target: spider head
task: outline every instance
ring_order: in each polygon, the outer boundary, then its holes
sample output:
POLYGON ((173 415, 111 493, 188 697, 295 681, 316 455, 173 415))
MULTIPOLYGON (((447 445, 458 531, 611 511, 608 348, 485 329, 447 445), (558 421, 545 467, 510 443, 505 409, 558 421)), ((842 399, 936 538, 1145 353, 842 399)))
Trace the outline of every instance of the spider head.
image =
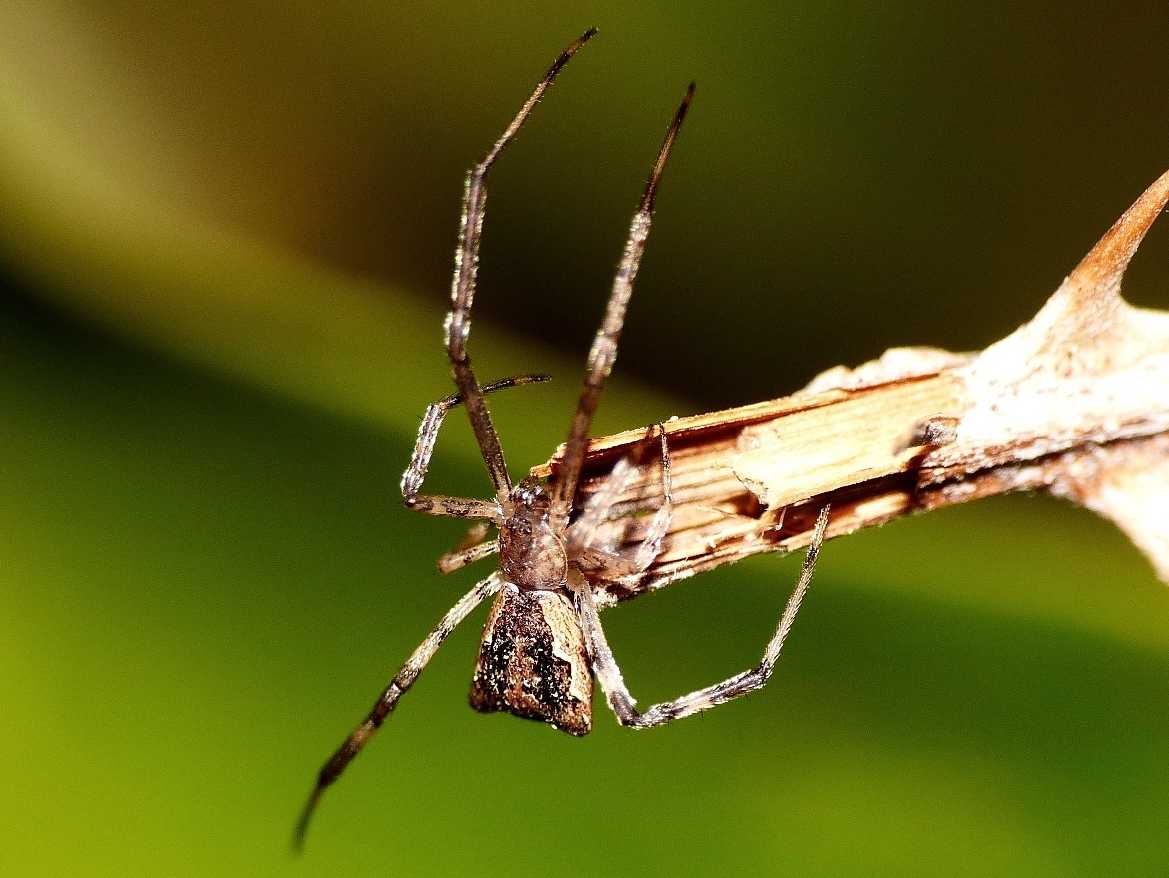
POLYGON ((517 514, 521 514, 525 510, 530 513, 542 513, 546 515, 550 507, 550 497, 543 484, 536 478, 528 477, 516 484, 512 489, 510 497, 517 514))

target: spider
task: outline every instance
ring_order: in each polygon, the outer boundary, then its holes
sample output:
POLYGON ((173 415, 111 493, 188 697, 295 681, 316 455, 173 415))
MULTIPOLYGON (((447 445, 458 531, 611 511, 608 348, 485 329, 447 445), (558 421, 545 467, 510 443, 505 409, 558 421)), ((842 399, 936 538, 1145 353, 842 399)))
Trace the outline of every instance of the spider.
POLYGON ((498 552, 501 568, 478 583, 450 609, 401 667, 364 719, 320 771, 296 828, 295 845, 302 846, 309 822, 322 795, 381 726, 450 634, 486 599, 495 598, 483 631, 470 694, 471 705, 482 712, 503 711, 544 722, 577 737, 590 732, 593 677, 599 681, 609 706, 622 725, 645 729, 701 712, 762 687, 768 681, 809 586, 827 525, 828 508, 821 509, 796 586, 758 665, 721 682, 641 710, 627 688, 601 625, 595 593, 607 583, 635 581, 658 556, 672 516, 669 442, 662 424, 648 429, 646 441, 659 443, 663 501, 646 526, 643 541, 629 554, 613 548, 608 520, 617 497, 641 468, 638 452, 619 461, 597 491, 578 508, 573 507, 593 415, 616 356, 619 337, 650 228, 660 179, 695 91, 692 82, 672 119, 635 212, 604 315, 589 354, 579 402, 572 420, 558 477, 548 485, 529 477, 513 485, 484 397, 501 389, 547 380, 545 375, 526 375, 480 385, 467 352, 488 173, 568 60, 597 32, 590 28, 558 56, 489 152, 466 176, 445 341, 458 393, 427 407, 401 488, 406 507, 428 514, 475 520, 470 543, 484 539, 491 525, 499 531, 496 539, 463 547, 440 558, 439 569, 445 574, 498 552), (420 494, 444 415, 460 404, 465 408, 494 489, 490 500, 420 494))

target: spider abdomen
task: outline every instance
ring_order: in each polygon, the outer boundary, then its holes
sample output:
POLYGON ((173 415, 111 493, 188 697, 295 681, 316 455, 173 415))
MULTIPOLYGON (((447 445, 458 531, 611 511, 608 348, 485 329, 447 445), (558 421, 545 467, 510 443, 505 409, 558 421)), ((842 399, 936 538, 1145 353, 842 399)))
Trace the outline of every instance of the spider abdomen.
POLYGON ((485 626, 470 692, 471 707, 484 712, 505 711, 517 716, 544 721, 572 735, 585 735, 591 730, 591 704, 593 683, 584 643, 584 638, 570 599, 560 591, 522 589, 508 582, 497 595, 485 626))

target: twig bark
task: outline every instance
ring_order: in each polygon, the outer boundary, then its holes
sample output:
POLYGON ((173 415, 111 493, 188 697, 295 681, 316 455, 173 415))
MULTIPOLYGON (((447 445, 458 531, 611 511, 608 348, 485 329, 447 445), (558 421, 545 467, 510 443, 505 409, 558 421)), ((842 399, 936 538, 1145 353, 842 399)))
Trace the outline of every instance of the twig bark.
MULTIPOLYGON (((831 503, 830 538, 901 516, 1014 490, 1047 490, 1113 519, 1148 556, 1161 577, 1169 582, 1169 312, 1137 309, 1120 296, 1121 279, 1140 242, 1169 200, 1169 171, 1156 181, 1100 240, 1029 323, 977 354, 956 354, 933 348, 899 348, 855 369, 833 368, 790 397, 667 422, 676 502, 674 520, 660 556, 641 581, 611 589, 610 603, 760 552, 789 551, 807 544, 818 509, 831 503)), ((591 440, 581 492, 594 492, 617 460, 644 447, 646 428, 591 440)), ((622 495, 622 539, 636 541, 641 526, 635 514, 661 503, 660 478, 649 464, 622 495)), ((555 478, 561 450, 532 474, 555 478)))

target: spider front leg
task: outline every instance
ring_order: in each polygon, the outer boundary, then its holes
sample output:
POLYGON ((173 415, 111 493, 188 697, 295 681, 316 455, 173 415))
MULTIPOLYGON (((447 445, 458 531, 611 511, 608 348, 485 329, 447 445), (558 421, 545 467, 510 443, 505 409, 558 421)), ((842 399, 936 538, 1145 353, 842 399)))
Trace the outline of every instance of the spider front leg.
POLYGON ((829 509, 825 506, 818 516, 797 584, 785 607, 774 635, 766 645, 760 663, 753 668, 729 678, 720 683, 700 689, 674 700, 654 705, 640 712, 627 687, 605 636, 590 586, 586 583, 575 589, 583 631, 595 674, 605 692, 607 702, 622 725, 638 728, 647 728, 707 710, 763 687, 770 678, 782 648, 809 587, 818 555, 824 539, 829 509))
MULTIPOLYGON (((399 484, 406 506, 428 514, 496 520, 500 514, 496 504, 482 500, 434 495, 419 495, 445 415, 464 401, 461 394, 455 394, 428 405, 418 432, 410 463, 399 484)), ((483 395, 500 390, 550 380, 550 376, 536 374, 511 377, 490 383, 481 388, 483 395)))
POLYGON ((452 607, 410 656, 375 703, 366 718, 349 736, 337 751, 322 768, 295 830, 294 847, 299 850, 303 845, 309 823, 326 788, 334 783, 348 765, 363 748, 393 710, 401 696, 408 691, 442 644, 478 605, 499 591, 502 583, 497 574, 493 574, 477 584, 452 607))
MULTIPOLYGON (((437 568, 441 574, 446 575, 499 552, 499 539, 492 539, 470 545, 463 546, 440 556, 437 562, 437 568)), ((484 532, 483 537, 487 536, 484 532)))
MULTIPOLYGON (((629 484, 637 470, 636 452, 620 460, 600 488, 583 507, 580 517, 570 526, 569 533, 574 552, 574 561, 579 568, 597 578, 608 580, 617 580, 642 574, 660 554, 662 543, 672 521, 673 501, 669 446, 664 424, 658 424, 656 428, 660 438, 660 462, 663 501, 655 513, 641 541, 631 557, 620 555, 596 543, 614 503, 629 484)), ((651 427, 647 439, 653 435, 651 427)))
POLYGON ((484 400, 484 392, 474 373, 466 345, 471 326, 471 311, 476 285, 479 251, 487 194, 486 182, 489 172, 501 153, 513 139, 560 71, 574 55, 597 31, 591 27, 557 57, 501 136, 481 161, 470 169, 465 180, 461 221, 451 288, 451 308, 444 323, 446 347, 454 378, 465 405, 499 505, 506 507, 512 486, 500 442, 484 400))
POLYGON ((616 361, 618 346, 627 310, 651 228, 657 192, 664 169, 694 95, 695 85, 691 83, 668 128, 631 223, 622 257, 615 275, 601 325, 596 334, 588 356, 577 408, 572 418, 559 471, 553 486, 553 522, 562 527, 568 524, 587 449, 590 426, 606 381, 616 361))

